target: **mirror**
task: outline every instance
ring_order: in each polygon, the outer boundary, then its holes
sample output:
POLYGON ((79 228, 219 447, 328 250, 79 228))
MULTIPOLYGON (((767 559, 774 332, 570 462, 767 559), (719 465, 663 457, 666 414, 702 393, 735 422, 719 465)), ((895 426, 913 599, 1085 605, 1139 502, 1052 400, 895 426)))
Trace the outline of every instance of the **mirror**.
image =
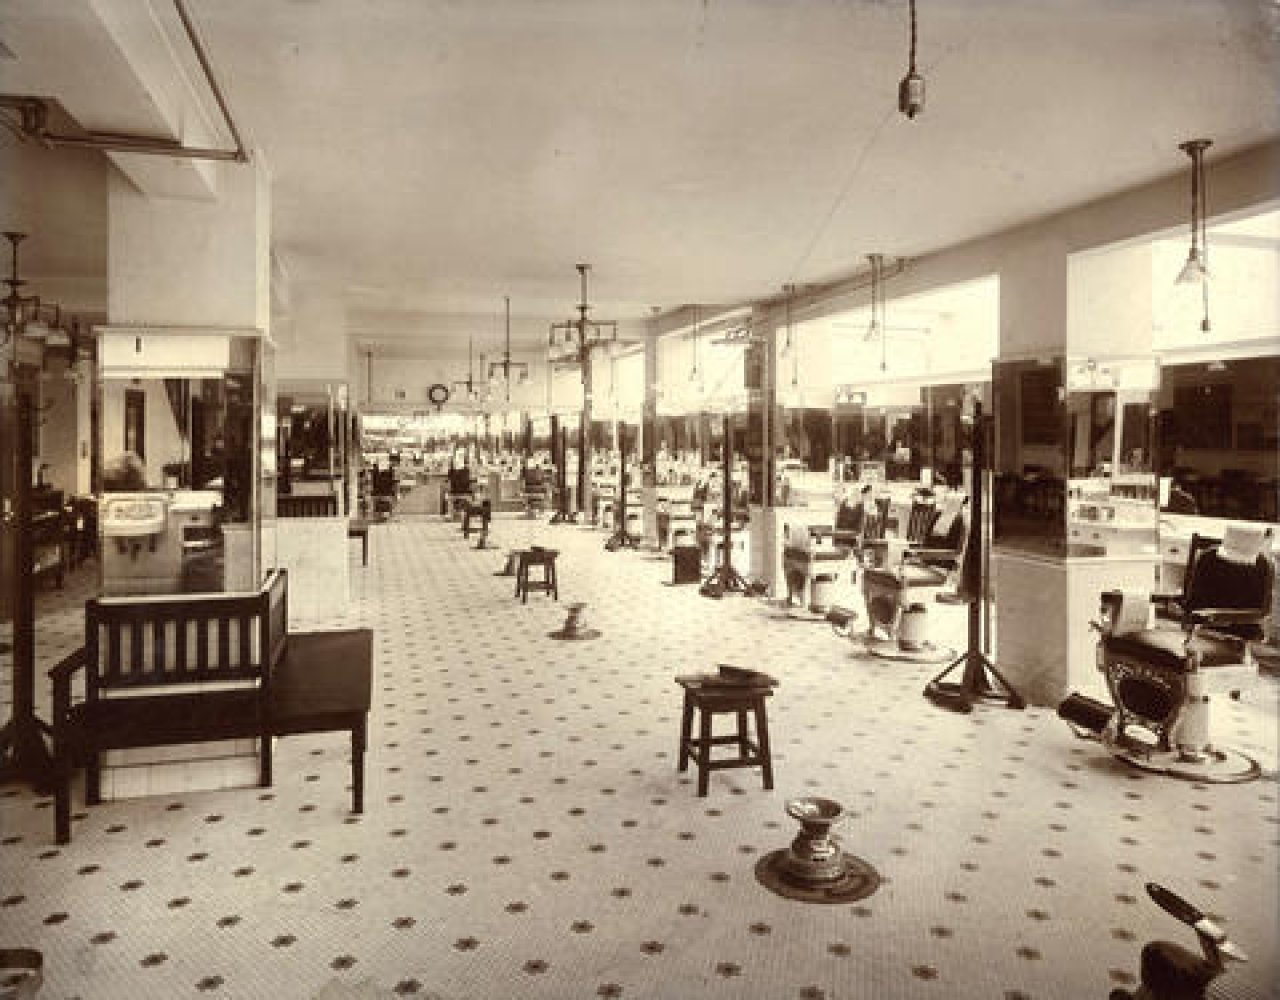
POLYGON ((998 362, 993 365, 993 398, 997 441, 993 458, 994 484, 994 543, 1000 547, 1038 554, 1063 555, 1067 549, 1064 513, 1067 445, 1065 359, 1054 359, 998 362))
POLYGON ((107 594, 132 594, 218 591, 254 588, 261 576, 260 497, 274 479, 276 470, 261 468, 262 429, 272 430, 262 408, 262 352, 256 336, 188 335, 176 332, 159 336, 105 328, 100 333, 101 366, 96 387, 97 405, 96 448, 102 591, 107 594), (193 359, 190 368, 174 367, 175 359, 193 359))
POLYGON ((1276 523, 1280 437, 1276 387, 1280 382, 1280 356, 1229 361, 1199 362, 1162 366, 1154 407, 1157 413, 1157 468, 1162 512, 1276 523))

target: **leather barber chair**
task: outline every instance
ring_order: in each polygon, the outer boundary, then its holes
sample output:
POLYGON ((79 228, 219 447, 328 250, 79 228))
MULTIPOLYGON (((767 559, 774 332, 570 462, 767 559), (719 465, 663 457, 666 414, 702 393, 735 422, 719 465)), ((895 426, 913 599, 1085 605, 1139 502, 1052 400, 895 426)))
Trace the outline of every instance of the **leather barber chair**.
POLYGON ((1075 693, 1060 704, 1058 712, 1080 736, 1100 739, 1119 757, 1143 769, 1194 780, 1223 782, 1248 780, 1259 776, 1259 764, 1241 753, 1214 744, 1210 737, 1210 674, 1232 666, 1256 670, 1249 643, 1262 637, 1271 608, 1275 568, 1270 554, 1270 529, 1228 529, 1222 541, 1193 534, 1181 595, 1153 595, 1113 591, 1102 594, 1102 622, 1094 624, 1100 633, 1097 655, 1113 704, 1109 706, 1075 693))
POLYGON ((447 498, 450 512, 456 521, 466 512, 468 503, 474 499, 475 491, 469 468, 461 467, 448 470, 448 485, 447 498))
MULTIPOLYGON (((931 516, 929 527, 919 534, 921 541, 915 545, 908 539, 886 539, 866 543, 869 561, 862 574, 869 630, 873 638, 895 639, 906 650, 926 645, 925 605, 913 596, 923 588, 943 586, 961 564, 967 533, 967 499, 957 498, 946 503, 931 516)), ((924 513, 914 504, 910 520, 913 527, 920 524, 924 513)))

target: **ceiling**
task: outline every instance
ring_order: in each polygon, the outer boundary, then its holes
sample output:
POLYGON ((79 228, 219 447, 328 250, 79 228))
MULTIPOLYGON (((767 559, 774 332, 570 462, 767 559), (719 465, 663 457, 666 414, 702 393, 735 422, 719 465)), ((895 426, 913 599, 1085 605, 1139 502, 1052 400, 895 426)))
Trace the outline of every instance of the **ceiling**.
MULTIPOLYGON (((1280 7, 1275 0, 919 0, 919 63, 928 88, 926 109, 911 122, 896 111, 896 89, 908 61, 907 0, 192 0, 190 5, 238 125, 273 170, 273 248, 299 292, 338 296, 348 335, 408 356, 465 356, 468 333, 498 342, 509 295, 516 352, 540 346, 549 321, 569 319, 580 294, 576 263, 589 262, 594 317, 636 321, 686 303, 740 303, 779 296, 782 285, 835 281, 862 268, 865 253, 917 256, 1185 169, 1178 141, 1204 135, 1215 141, 1207 159, 1211 183, 1213 159, 1280 136, 1280 7)), ((57 15, 62 1, 0 0, 25 18, 21 32, 0 34, 17 56, 44 24, 55 39, 74 37, 57 15)), ((86 127, 112 127, 106 110, 86 127)))

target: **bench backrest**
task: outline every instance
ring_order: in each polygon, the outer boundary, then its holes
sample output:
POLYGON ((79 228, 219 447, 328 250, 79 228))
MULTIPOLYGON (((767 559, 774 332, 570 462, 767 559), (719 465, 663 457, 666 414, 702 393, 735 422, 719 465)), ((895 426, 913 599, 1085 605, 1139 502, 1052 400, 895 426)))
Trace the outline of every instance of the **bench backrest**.
POLYGON ((271 668, 283 654, 287 637, 287 572, 274 569, 259 591, 247 594, 214 594, 105 598, 86 602, 85 627, 85 699, 95 700, 101 693, 213 682, 259 681, 269 683, 271 668))
POLYGON ((277 496, 277 516, 286 518, 335 516, 338 512, 337 496, 331 493, 325 494, 286 494, 277 496))

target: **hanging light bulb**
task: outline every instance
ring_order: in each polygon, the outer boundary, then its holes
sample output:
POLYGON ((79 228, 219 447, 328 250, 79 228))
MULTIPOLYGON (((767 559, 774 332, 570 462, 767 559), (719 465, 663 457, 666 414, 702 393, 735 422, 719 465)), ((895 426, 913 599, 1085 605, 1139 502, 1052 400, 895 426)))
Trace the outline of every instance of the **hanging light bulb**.
POLYGON ((689 379, 690 383, 697 383, 700 377, 698 365, 698 353, 700 317, 699 308, 696 304, 694 308, 693 345, 693 359, 689 379))
POLYGON ((1207 249, 1204 227, 1204 193, 1203 153, 1213 143, 1205 138, 1180 143, 1179 148, 1189 156, 1192 162, 1191 175, 1191 242, 1187 260, 1176 280, 1179 284, 1200 283, 1209 277, 1204 253, 1207 249))
POLYGON ((870 342, 882 335, 881 325, 879 318, 879 307, 882 254, 868 254, 867 258, 870 268, 870 319, 863 341, 870 342))
POLYGON ((916 64, 917 30, 916 0, 909 0, 910 22, 910 47, 908 72, 900 82, 898 96, 898 108, 901 113, 912 119, 923 110, 925 99, 925 80, 917 73, 916 64))
POLYGON ((785 319, 786 335, 784 344, 779 355, 784 358, 789 357, 794 349, 792 321, 792 301, 796 285, 788 283, 782 287, 786 294, 785 307, 785 319))

